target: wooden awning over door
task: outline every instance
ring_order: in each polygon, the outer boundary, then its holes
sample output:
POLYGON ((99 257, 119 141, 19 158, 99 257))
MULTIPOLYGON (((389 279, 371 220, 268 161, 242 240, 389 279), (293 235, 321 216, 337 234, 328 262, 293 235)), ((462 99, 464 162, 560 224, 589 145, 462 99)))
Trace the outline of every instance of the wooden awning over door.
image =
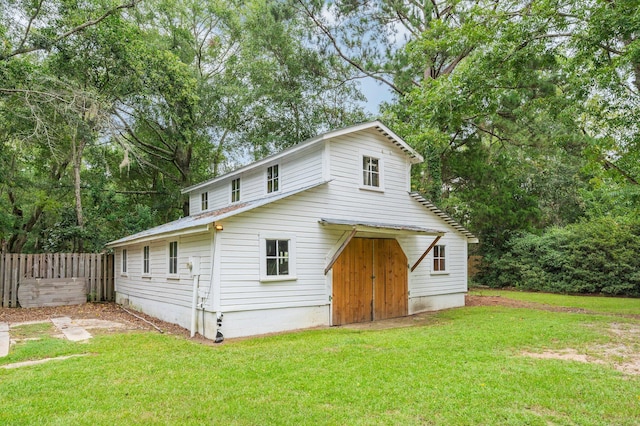
POLYGON ((325 276, 335 263, 348 245, 358 232, 393 235, 411 235, 416 234, 430 236, 436 236, 435 240, 427 249, 411 270, 412 271, 416 268, 432 248, 433 246, 445 233, 444 231, 413 225, 378 223, 339 219, 327 219, 323 218, 318 221, 321 225, 329 227, 333 229, 342 229, 351 232, 336 251, 325 268, 324 272, 325 276))

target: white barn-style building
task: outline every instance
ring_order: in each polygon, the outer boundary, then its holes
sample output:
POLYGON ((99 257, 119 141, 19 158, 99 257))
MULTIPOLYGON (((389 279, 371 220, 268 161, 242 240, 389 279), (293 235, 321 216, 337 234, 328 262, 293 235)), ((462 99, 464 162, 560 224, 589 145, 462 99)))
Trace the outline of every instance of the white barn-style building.
POLYGON ((467 291, 467 245, 478 241, 476 237, 418 194, 411 192, 410 167, 424 159, 379 120, 326 133, 229 173, 184 189, 190 200, 190 216, 108 243, 116 252, 115 290, 117 302, 166 321, 184 326, 209 338, 246 336, 304 328, 372 321, 464 305, 464 297, 467 291))

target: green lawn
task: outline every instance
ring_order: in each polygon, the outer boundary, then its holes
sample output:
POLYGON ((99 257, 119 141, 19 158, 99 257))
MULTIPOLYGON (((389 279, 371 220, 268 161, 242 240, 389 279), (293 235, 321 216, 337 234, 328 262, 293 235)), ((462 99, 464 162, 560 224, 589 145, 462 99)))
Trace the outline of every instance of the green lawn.
POLYGON ((89 355, 9 370, 0 369, 0 424, 75 425, 139 424, 336 425, 425 425, 640 425, 640 376, 621 373, 613 365, 622 359, 602 356, 599 363, 531 358, 523 353, 570 349, 597 357, 597 348, 625 344, 637 351, 640 320, 616 316, 567 313, 497 307, 476 307, 450 310, 431 315, 429 325, 376 331, 361 331, 337 328, 226 342, 216 346, 206 346, 180 338, 152 333, 100 335, 85 344, 44 340, 25 342, 15 349, 0 365, 40 356, 49 348, 55 356, 82 352, 89 355))

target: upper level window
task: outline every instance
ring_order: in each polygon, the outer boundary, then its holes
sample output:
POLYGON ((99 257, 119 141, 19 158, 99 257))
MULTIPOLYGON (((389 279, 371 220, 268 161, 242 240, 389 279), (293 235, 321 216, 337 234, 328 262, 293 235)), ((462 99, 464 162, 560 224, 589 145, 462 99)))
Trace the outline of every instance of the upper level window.
POLYGON ((279 191, 279 165, 274 165, 267 168, 267 193, 270 193, 279 191))
POLYGON ((445 250, 445 245, 436 245, 433 249, 433 272, 441 272, 446 271, 445 250))
POLYGON ((143 247, 143 274, 149 274, 150 272, 150 248, 148 245, 143 247))
POLYGON ((368 156, 363 156, 363 186, 370 187, 381 188, 381 176, 380 159, 368 156))
POLYGON ((169 243, 169 274, 178 274, 178 241, 173 241, 169 243))
POLYGON ((237 178, 231 181, 231 203, 240 201, 240 178, 237 178))
POLYGON ((124 274, 128 273, 127 272, 127 249, 123 249, 122 251, 122 255, 121 260, 122 261, 121 268, 121 272, 124 274))
POLYGON ((208 192, 205 192, 201 193, 201 210, 203 211, 208 209, 208 192))

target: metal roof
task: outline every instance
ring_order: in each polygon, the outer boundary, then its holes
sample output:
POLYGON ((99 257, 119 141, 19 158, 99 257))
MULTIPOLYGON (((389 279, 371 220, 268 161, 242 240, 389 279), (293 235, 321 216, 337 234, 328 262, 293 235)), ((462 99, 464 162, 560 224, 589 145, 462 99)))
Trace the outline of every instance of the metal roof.
POLYGON ((410 192, 409 195, 432 212, 436 215, 442 219, 448 224, 467 237, 469 243, 478 243, 479 241, 477 237, 461 225, 448 215, 418 193, 416 192, 410 192))
POLYGON ((191 233, 206 232, 211 224, 221 220, 247 211, 282 199, 310 189, 327 183, 327 181, 323 181, 318 183, 287 192, 278 194, 263 198, 250 201, 232 204, 216 210, 206 211, 199 214, 185 217, 141 232, 107 243, 106 247, 114 247, 137 243, 152 239, 156 236, 163 234, 167 236, 182 235, 191 233))
POLYGON ((354 228, 361 231, 389 230, 402 231, 409 233, 417 233, 435 236, 443 236, 446 232, 438 230, 427 228, 415 225, 394 224, 359 221, 339 219, 331 219, 321 218, 319 223, 326 226, 328 225, 343 228, 354 228))
POLYGON ((209 185, 232 177, 249 170, 263 166, 268 163, 273 162, 287 155, 310 147, 317 143, 344 135, 361 131, 373 129, 377 131, 381 134, 410 157, 412 165, 423 161, 423 157, 380 121, 377 120, 359 124, 328 132, 317 136, 299 143, 285 150, 244 166, 225 174, 209 180, 181 189, 183 194, 197 190, 209 185))

